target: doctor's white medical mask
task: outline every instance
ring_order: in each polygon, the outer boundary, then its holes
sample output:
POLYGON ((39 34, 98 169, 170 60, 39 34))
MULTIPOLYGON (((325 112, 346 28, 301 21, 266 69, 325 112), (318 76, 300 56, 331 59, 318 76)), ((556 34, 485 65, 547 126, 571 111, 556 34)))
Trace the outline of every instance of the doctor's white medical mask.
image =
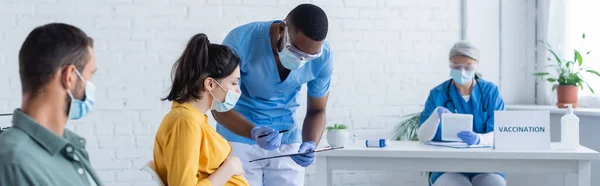
POLYGON ((283 48, 281 52, 278 52, 278 54, 281 64, 286 68, 290 70, 296 70, 300 68, 308 62, 321 56, 322 54, 322 49, 316 54, 308 54, 300 50, 291 44, 289 36, 288 28, 286 25, 284 31, 283 44, 283 48))
POLYGON ((235 91, 227 90, 219 84, 216 80, 212 79, 218 86, 226 92, 225 100, 222 103, 210 90, 209 92, 213 97, 211 108, 212 109, 218 112, 226 112, 230 110, 235 106, 241 95, 235 91))
POLYGON ((475 75, 475 71, 460 70, 456 69, 452 69, 451 68, 450 75, 454 81, 455 82, 461 85, 465 85, 469 83, 474 79, 475 75))
MULTIPOLYGON (((449 66, 451 71, 450 70, 450 75, 452 78, 457 84, 464 85, 468 84, 474 79, 476 70, 477 68, 477 64, 475 63, 461 63, 450 62, 449 66)), ((468 59, 471 60, 471 59, 467 57, 463 57, 463 62, 464 62, 464 59, 468 59)), ((459 60, 461 59, 456 59, 459 60)))

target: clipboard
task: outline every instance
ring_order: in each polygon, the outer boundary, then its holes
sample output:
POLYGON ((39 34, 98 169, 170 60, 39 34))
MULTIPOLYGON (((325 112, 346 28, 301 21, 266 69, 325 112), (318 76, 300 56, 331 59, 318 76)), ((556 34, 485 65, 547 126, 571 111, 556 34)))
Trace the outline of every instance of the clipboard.
POLYGON ((434 146, 446 147, 462 149, 463 148, 490 148, 493 146, 489 145, 467 145, 466 143, 462 142, 435 142, 429 141, 431 142, 426 142, 423 144, 434 146))
POLYGON ((307 154, 307 153, 316 152, 328 151, 330 150, 341 149, 345 147, 341 146, 339 147, 325 147, 320 149, 316 149, 312 151, 307 152, 297 153, 287 154, 274 156, 262 158, 260 158, 253 160, 248 161, 251 163, 252 162, 263 160, 271 159, 275 158, 288 157, 296 155, 307 154))

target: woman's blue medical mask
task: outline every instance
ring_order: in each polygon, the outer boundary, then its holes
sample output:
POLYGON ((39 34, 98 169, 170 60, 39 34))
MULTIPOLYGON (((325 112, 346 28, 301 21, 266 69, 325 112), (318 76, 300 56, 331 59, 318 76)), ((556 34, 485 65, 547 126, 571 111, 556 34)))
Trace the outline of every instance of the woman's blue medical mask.
POLYGON ((209 91, 210 93, 213 97, 213 101, 211 106, 211 110, 212 109, 218 112, 226 112, 232 109, 236 104, 240 97, 240 94, 234 91, 227 90, 222 87, 217 81, 213 79, 214 82, 226 92, 225 102, 221 102, 218 98, 215 97, 213 93, 209 91))
POLYGON ((450 74, 450 75, 454 81, 455 82, 461 85, 465 85, 469 83, 474 79, 475 75, 475 70, 470 71, 457 69, 451 69, 450 74))
POLYGON ((84 82, 85 82, 85 100, 82 101, 75 98, 70 90, 67 89, 67 92, 71 99, 70 109, 68 115, 69 119, 76 120, 80 119, 88 114, 92 109, 94 105, 95 99, 95 90, 96 88, 94 84, 90 81, 85 80, 81 74, 76 68, 75 71, 78 77, 84 82))
POLYGON ((322 49, 316 54, 308 54, 298 49, 290 43, 289 35, 287 25, 285 28, 283 40, 284 45, 282 51, 278 53, 279 58, 282 65, 286 68, 290 70, 296 70, 300 68, 309 61, 317 58, 322 55, 322 49))

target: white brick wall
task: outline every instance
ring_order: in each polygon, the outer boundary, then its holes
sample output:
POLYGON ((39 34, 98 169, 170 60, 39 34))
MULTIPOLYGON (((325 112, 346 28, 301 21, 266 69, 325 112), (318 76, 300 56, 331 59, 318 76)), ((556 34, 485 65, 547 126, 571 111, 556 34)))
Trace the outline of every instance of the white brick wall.
MULTIPOLYGON (((98 88, 97 105, 91 114, 82 120, 69 123, 69 127, 86 137, 92 162, 107 185, 147 185, 151 183, 149 176, 137 170, 152 157, 153 137, 162 117, 170 109, 170 104, 158 101, 168 90, 170 68, 188 40, 194 33, 205 32, 213 43, 220 43, 226 34, 236 26, 249 22, 284 18, 291 9, 301 2, 311 2, 321 6, 329 14, 330 24, 329 40, 335 53, 335 70, 327 117, 328 123, 346 123, 361 139, 388 138, 390 130, 401 116, 420 110, 430 88, 447 78, 447 52, 451 45, 459 36, 459 18, 458 1, 452 0, 272 0, 54 0, 2 0, 0 4, 0 112, 10 112, 20 105, 21 98, 18 70, 18 51, 27 34, 36 26, 55 21, 68 23, 79 27, 94 38, 99 70, 94 79, 98 88)), ((421 180, 420 173, 392 173, 345 171, 335 171, 334 185, 416 185, 421 180)), ((309 168, 306 185, 310 185, 314 177, 314 169, 309 168)), ((304 106, 299 109, 297 119, 302 120, 304 106)), ((1 125, 7 125, 7 120, 0 120, 1 125)))

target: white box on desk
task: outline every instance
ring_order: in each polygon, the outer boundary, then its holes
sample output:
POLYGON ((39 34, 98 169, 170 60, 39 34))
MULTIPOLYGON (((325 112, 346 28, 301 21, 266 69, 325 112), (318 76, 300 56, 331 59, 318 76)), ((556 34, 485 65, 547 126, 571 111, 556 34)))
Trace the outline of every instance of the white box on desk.
POLYGON ((494 118, 494 148, 502 150, 551 150, 550 130, 549 111, 495 111, 494 118))

